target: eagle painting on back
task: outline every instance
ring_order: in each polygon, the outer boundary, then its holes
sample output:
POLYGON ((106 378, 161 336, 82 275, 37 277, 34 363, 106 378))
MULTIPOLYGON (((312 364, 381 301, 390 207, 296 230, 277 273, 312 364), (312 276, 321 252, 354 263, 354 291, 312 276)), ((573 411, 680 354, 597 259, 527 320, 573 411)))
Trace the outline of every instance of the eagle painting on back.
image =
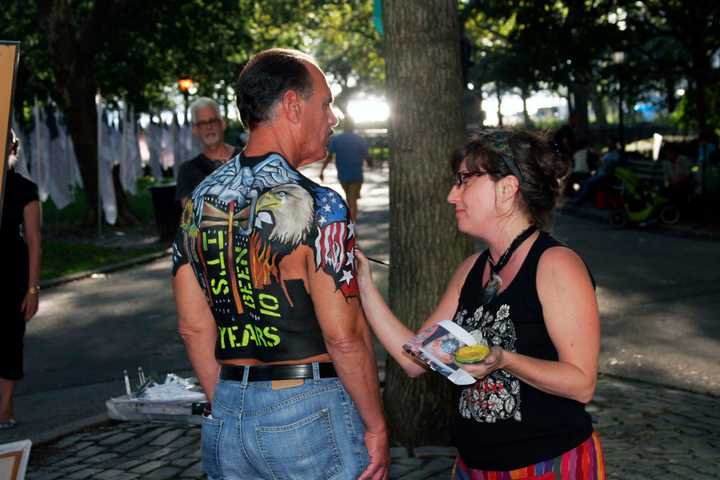
POLYGON ((275 275, 275 281, 280 282, 278 266, 283 257, 291 253, 306 241, 312 227, 314 215, 313 208, 313 199, 308 191, 296 184, 283 184, 274 187, 262 194, 255 206, 255 227, 250 237, 250 248, 252 254, 255 288, 261 288, 270 283, 270 276, 275 275))
MULTIPOLYGON (((205 268, 195 268, 195 273, 214 312, 224 321, 218 323, 219 353, 243 347, 252 341, 265 354, 263 360, 271 360, 282 347, 283 333, 297 335, 301 317, 314 316, 313 305, 303 280, 295 277, 292 269, 283 268, 283 260, 292 256, 310 253, 316 271, 323 271, 333 279, 336 288, 347 298, 357 296, 353 250, 355 243, 354 227, 350 220, 347 207, 341 197, 334 191, 316 184, 293 168, 277 153, 260 157, 237 156, 205 179, 193 193, 185 208, 178 239, 185 248, 173 250, 175 256, 188 255, 205 262, 192 262, 205 268)), ((307 335, 309 342, 320 341, 321 335, 307 335)))

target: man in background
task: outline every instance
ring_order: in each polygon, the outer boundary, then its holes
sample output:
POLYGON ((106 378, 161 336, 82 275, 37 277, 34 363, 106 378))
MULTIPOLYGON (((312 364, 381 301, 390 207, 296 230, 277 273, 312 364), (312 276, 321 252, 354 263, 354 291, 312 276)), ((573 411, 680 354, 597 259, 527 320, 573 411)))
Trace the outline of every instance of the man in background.
POLYGON ((221 165, 240 152, 240 149, 224 142, 224 135, 226 124, 220 112, 219 105, 212 99, 205 97, 200 97, 190 105, 190 110, 192 125, 192 132, 201 142, 203 149, 199 155, 181 164, 177 177, 175 198, 184 207, 186 201, 192 192, 203 179, 221 165))
POLYGON ((343 133, 336 135, 331 138, 328 150, 329 154, 323 163, 320 175, 320 179, 324 181, 324 170, 334 156, 336 160, 337 175, 345 194, 352 220, 357 221, 357 205, 363 181, 363 161, 370 161, 368 143, 354 132, 354 123, 348 115, 345 119, 343 133))

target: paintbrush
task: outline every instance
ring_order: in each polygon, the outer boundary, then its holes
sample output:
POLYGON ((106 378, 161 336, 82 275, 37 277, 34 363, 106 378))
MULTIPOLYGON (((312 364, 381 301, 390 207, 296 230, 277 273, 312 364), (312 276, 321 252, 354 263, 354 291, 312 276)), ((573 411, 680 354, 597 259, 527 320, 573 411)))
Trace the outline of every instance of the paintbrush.
POLYGON ((380 264, 386 267, 390 267, 390 264, 381 260, 366 256, 366 258, 370 261, 380 264))

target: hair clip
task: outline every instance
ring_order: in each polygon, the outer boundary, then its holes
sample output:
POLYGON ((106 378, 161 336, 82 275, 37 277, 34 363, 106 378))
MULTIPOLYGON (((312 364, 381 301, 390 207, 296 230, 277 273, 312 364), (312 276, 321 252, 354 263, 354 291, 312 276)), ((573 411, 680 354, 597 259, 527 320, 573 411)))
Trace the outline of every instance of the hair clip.
POLYGON ((562 153, 561 149, 559 144, 553 140, 552 140, 548 142, 549 149, 550 148, 554 154, 559 155, 562 153))

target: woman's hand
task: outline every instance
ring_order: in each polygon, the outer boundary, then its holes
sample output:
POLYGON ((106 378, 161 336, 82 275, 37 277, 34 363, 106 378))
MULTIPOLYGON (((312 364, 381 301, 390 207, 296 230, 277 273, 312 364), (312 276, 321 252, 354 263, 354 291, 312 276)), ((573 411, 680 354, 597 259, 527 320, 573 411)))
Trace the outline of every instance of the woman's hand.
POLYGON ((373 284, 372 274, 369 261, 362 251, 355 245, 354 251, 356 262, 357 273, 356 276, 358 282, 358 286, 361 293, 373 284))
POLYGON ((39 294, 36 290, 33 294, 33 292, 28 291, 25 296, 23 301, 21 305, 21 310, 24 315, 24 320, 27 322, 35 315, 38 310, 39 300, 39 294))
POLYGON ((485 377, 496 370, 504 368, 504 351, 501 347, 493 346, 485 359, 479 363, 462 365, 462 368, 468 372, 472 376, 477 379, 481 379, 485 377))

